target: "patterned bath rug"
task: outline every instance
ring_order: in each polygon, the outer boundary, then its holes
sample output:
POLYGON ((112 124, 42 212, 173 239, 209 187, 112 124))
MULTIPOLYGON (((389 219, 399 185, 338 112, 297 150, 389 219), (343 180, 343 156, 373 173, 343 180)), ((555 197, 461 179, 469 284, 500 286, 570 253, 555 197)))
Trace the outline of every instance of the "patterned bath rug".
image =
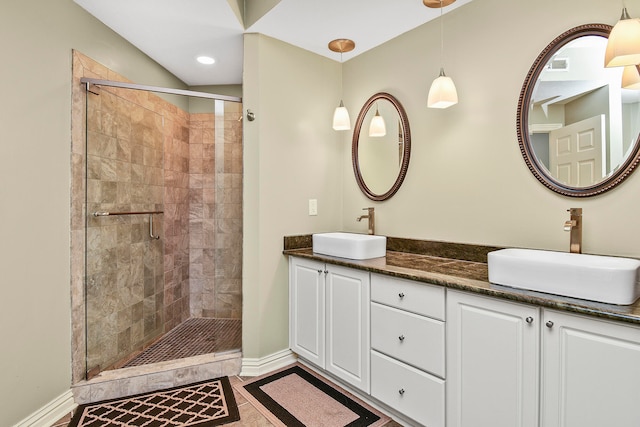
POLYGON ((353 395, 331 383, 303 365, 297 363, 276 371, 241 383, 237 383, 233 386, 274 425, 282 427, 363 427, 367 426, 378 427, 390 421, 388 417, 361 401, 353 395))
POLYGON ((143 394, 82 405, 77 408, 68 427, 126 427, 138 426, 161 427, 203 427, 216 426, 240 420, 238 409, 228 377, 217 378, 188 385, 143 394))

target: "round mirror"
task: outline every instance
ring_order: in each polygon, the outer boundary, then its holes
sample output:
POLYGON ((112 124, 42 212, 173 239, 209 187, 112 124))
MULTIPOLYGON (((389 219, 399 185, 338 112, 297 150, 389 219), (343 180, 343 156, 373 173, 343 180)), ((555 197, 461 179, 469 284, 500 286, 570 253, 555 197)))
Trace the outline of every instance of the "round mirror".
MULTIPOLYGON (((517 126, 520 148, 525 161, 532 173, 548 188, 565 196, 580 197, 593 196, 608 191, 625 179, 635 168, 639 162, 640 104, 640 90, 622 88, 623 67, 604 68, 604 54, 608 36, 612 27, 604 24, 590 24, 576 27, 560 35, 545 48, 533 64, 524 82, 518 105, 517 126)), ((637 68, 633 67, 633 71, 640 81, 637 68)))
POLYGON ((409 164, 411 139, 408 119, 404 109, 397 99, 387 93, 377 93, 367 100, 360 112, 355 125, 352 143, 352 162, 357 183, 361 190, 369 199, 377 201, 387 200, 397 192, 405 177, 409 164))

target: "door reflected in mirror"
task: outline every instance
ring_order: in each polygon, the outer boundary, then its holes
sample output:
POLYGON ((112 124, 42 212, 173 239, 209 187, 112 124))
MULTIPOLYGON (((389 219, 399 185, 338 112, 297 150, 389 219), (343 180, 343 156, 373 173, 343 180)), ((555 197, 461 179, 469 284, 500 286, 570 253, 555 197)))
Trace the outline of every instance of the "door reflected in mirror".
POLYGON ((355 177, 360 188, 367 197, 373 200, 385 200, 392 196, 400 188, 408 167, 410 150, 410 139, 408 119, 401 104, 391 95, 384 93, 378 93, 370 98, 361 109, 355 126, 352 144, 352 158, 355 177), (385 132, 373 130, 371 124, 377 112, 384 122, 385 132))
POLYGON ((536 177, 549 188, 562 194, 572 196, 591 196, 608 190, 621 181, 634 169, 637 162, 638 138, 640 131, 640 91, 622 88, 623 68, 605 68, 603 59, 610 27, 601 23, 577 27, 556 38, 540 55, 532 67, 524 84, 518 109, 518 134, 522 152, 529 167, 536 177))

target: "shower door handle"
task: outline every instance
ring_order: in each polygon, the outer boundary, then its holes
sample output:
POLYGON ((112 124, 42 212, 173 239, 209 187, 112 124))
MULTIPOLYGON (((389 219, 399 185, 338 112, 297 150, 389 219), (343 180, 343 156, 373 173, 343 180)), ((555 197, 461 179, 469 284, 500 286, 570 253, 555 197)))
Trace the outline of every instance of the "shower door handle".
POLYGON ((158 235, 154 235, 153 224, 153 214, 149 214, 149 233, 151 238, 154 239, 160 239, 160 236, 158 235))

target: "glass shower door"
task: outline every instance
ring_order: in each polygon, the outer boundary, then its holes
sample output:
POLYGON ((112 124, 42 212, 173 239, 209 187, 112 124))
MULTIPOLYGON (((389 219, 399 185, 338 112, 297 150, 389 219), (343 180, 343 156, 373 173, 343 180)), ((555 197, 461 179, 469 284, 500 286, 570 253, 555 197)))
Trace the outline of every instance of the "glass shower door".
POLYGON ((87 378, 104 370, 120 366, 163 333, 164 297, 163 241, 164 157, 164 124, 163 117, 147 108, 138 99, 136 91, 92 86, 87 93, 86 128, 86 275, 85 279, 87 378))

